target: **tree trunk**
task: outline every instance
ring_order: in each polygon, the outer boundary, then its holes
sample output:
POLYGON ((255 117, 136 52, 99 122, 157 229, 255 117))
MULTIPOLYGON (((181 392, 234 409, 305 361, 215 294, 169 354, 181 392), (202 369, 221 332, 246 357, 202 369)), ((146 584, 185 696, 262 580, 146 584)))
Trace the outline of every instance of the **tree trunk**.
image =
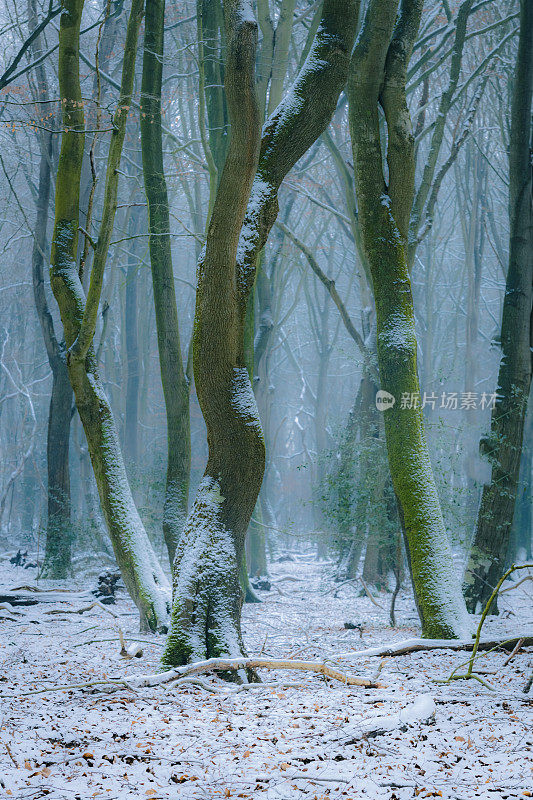
POLYGON ((257 28, 248 3, 237 0, 224 0, 227 50, 225 86, 231 125, 231 138, 209 225, 205 251, 199 262, 193 347, 194 379, 199 402, 206 423, 209 452, 207 465, 176 553, 171 633, 162 660, 167 665, 183 664, 191 660, 244 653, 240 620, 242 600, 239 572, 244 561, 244 540, 261 484, 264 467, 264 443, 256 405, 246 367, 244 349, 244 328, 250 288, 243 284, 236 272, 237 246, 259 154, 260 122, 254 83, 254 68, 257 28))
MULTIPOLYGON (((130 474, 136 474, 138 463, 138 442, 140 366, 138 338, 138 272, 139 262, 135 252, 134 242, 132 242, 131 250, 128 256, 128 260, 126 276, 125 309, 124 315, 125 321, 126 354, 127 364, 127 378, 125 408, 124 441, 124 450, 125 460, 129 467, 130 474)), ((135 236, 139 229, 140 215, 137 209, 132 209, 129 228, 129 236, 135 236)))
POLYGON ((48 487, 48 517, 46 547, 41 577, 63 579, 71 574, 71 547, 72 541, 69 454, 70 427, 72 412, 73 395, 65 362, 59 357, 52 368, 53 381, 49 413, 47 445, 48 487))
POLYGON ((258 258, 278 213, 277 192, 285 175, 321 134, 328 124, 346 79, 357 19, 358 4, 352 0, 325 0, 321 25, 309 57, 290 92, 266 124, 256 176, 250 193, 256 157, 255 125, 259 131, 259 117, 252 74, 246 77, 242 99, 235 95, 236 79, 243 68, 253 69, 244 59, 253 55, 250 6, 226 0, 227 19, 235 21, 232 13, 237 6, 246 10, 237 27, 245 40, 236 65, 234 29, 227 37, 226 91, 232 126, 231 140, 210 223, 205 253, 199 264, 194 343, 195 384, 208 432, 209 460, 177 551, 175 564, 172 627, 162 662, 171 665, 224 652, 242 652, 240 617, 242 595, 239 584, 239 573, 246 531, 260 487, 264 466, 264 443, 244 356, 244 330, 248 297, 253 286, 258 258), (242 119, 249 116, 248 130, 242 128, 242 119))
POLYGON ((163 530, 171 567, 187 514, 191 456, 189 402, 189 384, 184 371, 181 351, 171 249, 169 208, 166 181, 164 176, 161 119, 161 96, 165 0, 154 0, 147 3, 146 12, 141 103, 141 133, 144 179, 148 206, 150 236, 149 241, 161 376, 166 407, 168 452, 165 497, 163 516, 163 530))
POLYGON ((509 173, 510 199, 509 207, 510 225, 509 263, 503 307, 501 331, 501 359, 498 378, 497 399, 492 414, 490 436, 480 441, 480 450, 491 462, 491 480, 483 488, 475 531, 464 579, 463 590, 469 610, 474 612, 478 604, 485 605, 504 569, 517 492, 524 424, 532 375, 532 331, 533 225, 531 145, 533 141, 531 122, 533 83, 533 0, 521 0, 519 42, 511 114, 509 173))
POLYGON ((170 607, 170 593, 167 580, 161 569, 133 502, 111 409, 98 374, 93 343, 104 271, 116 210, 120 159, 132 92, 137 38, 143 7, 141 0, 133 0, 126 35, 121 86, 109 149, 100 232, 96 244, 89 288, 86 298, 80 280, 76 258, 78 241, 80 178, 84 144, 84 117, 79 75, 79 31, 84 0, 65 0, 61 18, 59 42, 59 81, 63 110, 63 131, 56 185, 55 222, 51 256, 51 285, 60 310, 68 350, 67 365, 77 407, 85 432, 103 511, 118 564, 128 591, 139 608, 142 628, 166 629, 170 607))
MULTIPOLYGON (((52 136, 47 130, 40 133, 40 159, 37 207, 32 255, 32 280, 35 305, 52 373, 52 388, 48 420, 47 445, 47 536, 42 575, 51 578, 65 578, 71 573, 71 510, 69 460, 69 441, 71 417, 72 393, 67 372, 63 345, 56 338, 53 321, 46 296, 44 281, 44 264, 47 259, 47 226, 51 187, 51 173, 54 150, 52 136)), ((36 83, 39 100, 43 101, 49 98, 45 67, 41 64, 36 67, 36 83)), ((37 8, 34 0, 30 0, 28 7, 32 28, 37 26, 37 8)), ((39 35, 32 45, 32 54, 36 59, 41 53, 41 39, 39 35)))
POLYGON ((467 634, 468 621, 452 559, 428 452, 421 408, 402 408, 401 397, 419 396, 413 302, 405 248, 414 188, 414 149, 405 91, 407 65, 418 29, 422 5, 419 0, 404 0, 396 22, 397 0, 371 0, 353 56, 348 88, 350 121, 359 216, 364 247, 371 270, 377 317, 377 348, 381 388, 395 397, 395 404, 383 412, 390 470, 408 553, 414 590, 424 636, 440 638, 456 638, 467 634), (378 105, 383 107, 388 131, 388 185, 384 180, 378 105))
POLYGON ((266 552, 266 542, 265 529, 260 501, 258 501, 255 508, 255 514, 257 521, 251 521, 248 533, 249 557, 249 573, 253 576, 267 576, 268 570, 266 552))

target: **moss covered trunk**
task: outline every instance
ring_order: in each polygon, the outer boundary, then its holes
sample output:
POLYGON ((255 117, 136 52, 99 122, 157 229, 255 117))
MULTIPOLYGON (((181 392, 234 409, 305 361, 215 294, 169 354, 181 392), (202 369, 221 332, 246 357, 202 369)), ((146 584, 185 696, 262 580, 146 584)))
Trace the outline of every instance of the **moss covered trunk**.
POLYGON ((198 399, 206 423, 209 452, 206 469, 176 551, 172 624, 163 659, 165 664, 181 664, 190 660, 244 652, 240 624, 242 599, 239 571, 244 559, 245 536, 261 485, 264 467, 264 441, 245 361, 244 330, 249 289, 239 281, 236 269, 237 246, 259 154, 260 124, 254 81, 254 66, 257 30, 249 4, 240 0, 224 0, 227 50, 225 87, 231 124, 231 138, 209 225, 206 246, 199 262, 193 347, 193 368, 198 399))
POLYGON ((227 0, 224 8, 232 30, 227 32, 226 92, 231 122, 231 140, 210 223, 206 247, 199 264, 194 341, 194 370, 196 389, 208 431, 209 456, 205 474, 177 549, 175 564, 172 627, 163 658, 164 664, 175 664, 198 658, 242 651, 240 620, 242 593, 239 583, 239 568, 243 561, 245 535, 260 488, 264 467, 264 442, 245 360, 244 335, 248 299, 254 283, 258 259, 278 212, 277 193, 283 178, 327 127, 347 77, 350 51, 354 40, 359 4, 353 0, 324 0, 321 23, 311 51, 294 84, 265 126, 255 180, 260 122, 252 75, 243 75, 242 70, 252 70, 252 32, 256 36, 250 5, 227 0))
POLYGON ((504 571, 517 494, 524 427, 532 372, 532 320, 533 236, 532 176, 531 148, 533 141, 531 118, 533 83, 533 0, 521 0, 520 33, 512 103, 509 162, 509 203, 510 235, 509 258, 501 328, 501 359, 498 377, 497 398, 492 414, 490 437, 481 441, 480 450, 491 462, 491 480, 483 488, 474 536, 465 573, 463 588, 469 610, 475 611, 477 604, 485 605, 501 575, 504 571))
MULTIPOLYGON (((71 573, 71 509, 69 455, 72 392, 67 371, 64 345, 57 339, 45 289, 44 264, 47 257, 47 233, 51 188, 51 176, 52 164, 56 150, 53 143, 53 134, 46 129, 40 132, 40 163, 32 255, 32 280, 35 305, 52 374, 52 388, 49 409, 47 435, 47 521, 46 544, 42 575, 49 578, 65 578, 71 573)), ((37 96, 40 101, 47 101, 49 97, 48 81, 43 63, 36 65, 35 73, 37 96)), ((34 29, 38 26, 37 5, 35 0, 29 0, 30 29, 34 29)), ((31 47, 32 57, 36 59, 42 54, 42 36, 37 36, 31 47)))
POLYGON ((165 401, 167 424, 167 467, 163 522, 163 531, 171 566, 187 514, 191 454, 189 404, 189 385, 184 371, 181 351, 171 249, 168 197, 163 162, 161 107, 165 0, 152 0, 146 7, 141 103, 141 136, 144 178, 149 218, 149 242, 161 376, 165 401))
POLYGON ((87 298, 81 283, 76 259, 78 248, 80 177, 84 144, 84 117, 79 75, 79 31, 84 0, 64 0, 60 24, 59 53, 59 80, 63 111, 63 131, 56 183, 55 221, 51 257, 51 285, 59 307, 65 335, 68 371, 79 415, 83 425, 103 511, 116 557, 126 586, 140 612, 142 628, 161 629, 167 626, 170 602, 170 588, 158 562, 133 502, 110 406, 102 386, 92 345, 104 272, 117 203, 118 170, 132 90, 137 36, 144 3, 134 0, 127 28, 121 89, 110 142, 101 225, 95 252, 87 298))
POLYGON ((70 427, 72 411, 73 395, 64 358, 59 355, 52 365, 52 388, 49 411, 47 439, 47 473, 48 477, 47 526, 46 549, 41 577, 61 579, 67 578, 71 572, 71 553, 72 535, 69 458, 70 427))
POLYGON ((454 567, 431 466, 421 410, 415 407, 402 407, 401 397, 418 396, 417 351, 412 293, 406 257, 406 239, 414 185, 414 163, 413 140, 405 93, 407 65, 419 24, 422 4, 417 0, 403 0, 399 9, 397 0, 371 0, 352 60, 349 84, 349 112, 358 207, 363 243, 371 271, 377 318, 377 349, 381 388, 395 397, 395 404, 383 412, 390 471, 409 557, 413 585, 424 636, 439 638, 463 637, 468 629, 467 615, 454 567), (379 105, 384 111, 388 132, 388 182, 385 181, 379 125, 379 105))

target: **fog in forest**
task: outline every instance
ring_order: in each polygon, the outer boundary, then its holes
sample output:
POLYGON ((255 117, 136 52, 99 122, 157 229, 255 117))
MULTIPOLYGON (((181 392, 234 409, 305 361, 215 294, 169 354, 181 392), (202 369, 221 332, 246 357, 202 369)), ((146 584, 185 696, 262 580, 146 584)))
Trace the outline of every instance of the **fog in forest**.
MULTIPOLYGON (((378 753, 381 782, 373 783, 370 765, 357 779, 328 751, 301 762, 275 741, 240 774, 212 752, 214 769, 193 766, 210 758, 207 731, 217 721, 198 702, 241 711, 248 733, 269 690, 243 691, 227 701, 237 685, 286 679, 245 659, 304 659, 365 676, 367 690, 305 675, 307 704, 316 701, 329 720, 389 685, 386 730, 396 730, 398 663, 416 683, 406 727, 438 721, 447 693, 492 697, 494 680, 519 720, 528 707, 515 701, 531 674, 533 413, 531 403, 533 235, 532 172, 533 3, 529 0, 318 0, 146 0, 0 0, 0 629, 6 697, 23 690, 9 665, 29 659, 25 690, 104 678, 182 669, 207 659, 237 659, 167 693, 189 709, 196 754, 141 781, 138 759, 125 781, 100 766, 92 777, 40 757, 29 733, 16 744, 9 731, 28 713, 46 728, 55 697, 86 714, 89 693, 38 695, 37 705, 0 715, 11 777, 0 783, 12 797, 32 796, 19 774, 25 760, 52 797, 132 796, 193 797, 386 797, 516 797, 528 795, 526 758, 511 769, 511 752, 528 727, 508 722, 499 733, 507 749, 499 774, 445 774, 436 754, 378 753), (435 685, 469 656, 447 649, 373 662, 338 662, 333 654, 387 646, 410 639, 470 642, 485 608, 480 648, 512 643, 487 657, 489 679, 435 685), (423 759, 429 776, 383 782, 384 770, 423 759), (55 664, 39 673, 30 629, 40 630, 55 664), (312 785, 300 776, 326 757, 335 769, 312 785), (121 662, 138 639, 150 656, 147 663, 121 662), (94 617, 94 641, 116 641, 75 650, 94 617), (286 765, 261 783, 269 758, 286 765), (54 634, 45 613, 64 613, 54 634), (74 593, 66 612, 59 591, 74 593), (480 794, 486 778, 495 794, 480 794)), ((458 722, 483 758, 490 747, 474 710, 461 707, 446 736, 458 722)), ((278 705, 281 730, 297 717, 294 687, 278 705)), ((120 691, 147 685, 146 703, 163 696, 159 687, 128 681, 120 691)), ((251 752, 244 733, 235 746, 241 760, 251 752)))

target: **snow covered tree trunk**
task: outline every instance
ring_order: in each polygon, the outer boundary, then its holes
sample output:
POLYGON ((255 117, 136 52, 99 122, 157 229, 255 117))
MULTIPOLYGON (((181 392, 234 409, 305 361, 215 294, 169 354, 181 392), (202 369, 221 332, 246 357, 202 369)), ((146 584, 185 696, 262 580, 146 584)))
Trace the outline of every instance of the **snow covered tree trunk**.
POLYGON ((146 8, 140 119, 144 180, 148 205, 149 227, 149 242, 160 366, 167 418, 167 469, 163 521, 163 531, 171 566, 187 515, 191 454, 189 404, 189 384, 184 371, 181 350, 171 250, 169 209, 166 180, 164 175, 161 114, 161 90, 162 80, 165 0, 152 0, 146 8))
POLYGON ((488 457, 492 467, 490 483, 484 486, 473 540, 465 574, 463 588, 469 610, 474 612, 478 603, 485 605, 504 569, 516 501, 525 420, 532 373, 532 331, 533 223, 531 146, 533 142, 531 119, 533 84, 533 0, 521 0, 520 33, 511 114, 509 173, 509 194, 510 236, 509 260, 501 328, 501 359, 498 378, 497 399, 492 414, 490 435, 480 443, 480 451, 488 457))
POLYGON ((111 409, 98 374, 93 342, 104 270, 117 204, 118 170, 132 90, 137 37, 143 9, 143 0, 133 0, 127 31, 121 88, 110 144, 100 232, 96 245, 89 289, 86 298, 80 280, 77 264, 80 186, 80 177, 84 144, 84 112, 79 77, 79 32, 84 0, 64 0, 60 23, 59 54, 59 80, 63 111, 63 131, 56 183, 55 221, 51 257, 51 285, 59 307, 65 335, 68 371, 77 407, 84 429, 104 515, 118 564, 128 591, 139 608, 142 626, 153 630, 166 628, 170 609, 170 588, 149 541, 132 499, 111 409))
POLYGON ((422 6, 421 0, 403 0, 397 19, 398 0, 371 0, 360 36, 353 54, 348 88, 350 121, 359 216, 364 247, 371 270, 377 317, 377 348, 381 388, 395 397, 395 405, 383 412, 390 470, 407 547, 414 590, 424 635, 428 637, 457 638, 465 635, 468 628, 467 614, 454 568, 428 452, 421 408, 401 408, 401 397, 419 394, 413 302, 405 249, 414 185, 414 163, 413 140, 405 92, 406 70, 418 28, 422 6), (388 132, 388 186, 385 181, 379 127, 379 104, 384 111, 388 132))
POLYGON ((240 619, 242 596, 239 573, 244 557, 244 540, 261 484, 264 468, 264 443, 256 405, 246 367, 244 349, 244 328, 249 290, 238 278, 236 268, 237 246, 259 154, 260 122, 254 82, 254 69, 257 29, 249 3, 242 0, 224 0, 227 49, 225 87, 231 126, 231 137, 210 220, 205 249, 199 260, 193 350, 193 363, 196 391, 206 425, 209 451, 207 466, 177 549, 174 567, 174 588, 171 630, 163 658, 164 664, 182 664, 191 660, 243 653, 240 619))
POLYGON ((207 427, 209 454, 206 470, 176 552, 171 630, 162 660, 165 665, 175 665, 196 659, 243 652, 240 622, 242 592, 239 583, 245 536, 261 485, 264 467, 264 440, 245 361, 244 338, 247 302, 254 283, 258 257, 278 212, 277 192, 285 175, 321 134, 330 120, 348 73, 349 57, 355 34, 359 4, 353 0, 325 0, 320 28, 308 57, 293 86, 265 126, 258 167, 260 120, 253 78, 256 26, 248 3, 225 0, 227 36, 226 93, 232 128, 231 139, 211 218, 205 250, 199 261, 194 341, 194 375, 198 397, 207 427))

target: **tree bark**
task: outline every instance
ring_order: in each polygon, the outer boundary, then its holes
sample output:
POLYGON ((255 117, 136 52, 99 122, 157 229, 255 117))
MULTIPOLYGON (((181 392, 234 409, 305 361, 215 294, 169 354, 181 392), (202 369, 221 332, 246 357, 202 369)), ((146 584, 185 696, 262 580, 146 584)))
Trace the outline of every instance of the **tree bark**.
MULTIPOLYGON (((72 538, 69 457, 69 446, 72 400, 72 391, 67 372, 64 343, 58 342, 46 296, 44 280, 44 264, 47 257, 47 227, 51 188, 51 174, 54 151, 52 136, 48 131, 41 131, 40 136, 40 159, 37 207, 32 255, 32 281, 35 305, 52 374, 52 386, 47 429, 47 533, 42 577, 61 579, 68 577, 71 571, 71 542, 72 538)), ((39 64, 36 69, 36 84, 39 101, 48 99, 48 88, 44 64, 39 64)), ((29 13, 36 26, 37 12, 35 0, 29 0, 29 13)), ((41 36, 33 42, 31 49, 34 56, 40 54, 41 36)))
MULTIPOLYGON (((126 276, 125 305, 124 315, 126 346, 127 373, 124 432, 124 456, 130 470, 130 474, 136 474, 138 463, 138 444, 140 365, 138 337, 138 269, 139 263, 133 240, 128 257, 126 276)), ((141 216, 138 209, 133 208, 129 222, 129 236, 135 236, 140 228, 141 216)))
POLYGON ((253 78, 256 26, 248 3, 225 0, 227 34, 226 94, 232 127, 231 139, 213 210, 204 253, 199 262, 194 341, 194 374, 198 397, 208 431, 209 461, 176 553, 172 626, 163 657, 165 665, 176 665, 192 659, 243 652, 240 622, 242 595, 239 582, 245 535, 261 485, 264 467, 264 441, 245 361, 244 338, 247 302, 254 283, 258 257, 278 213, 277 192, 285 175, 320 135, 328 124, 346 79, 357 19, 358 3, 353 0, 325 0, 321 26, 309 56, 294 85, 265 126, 258 166, 260 119, 253 78))
POLYGON ((183 367, 172 261, 168 197, 163 162, 161 110, 161 95, 164 37, 165 0, 152 0, 146 8, 141 105, 141 134, 144 180, 148 205, 149 225, 149 242, 161 377, 166 407, 168 452, 165 497, 163 516, 163 531, 171 567, 187 515, 191 458, 189 396, 190 387, 183 367))
POLYGON ((78 411, 85 431, 102 507, 118 564, 128 591, 139 608, 142 628, 166 629, 170 607, 170 588, 157 560, 132 499, 111 409, 98 374, 93 343, 104 271, 116 210, 120 159, 132 92, 137 38, 143 10, 142 0, 133 0, 127 29, 121 87, 109 148, 101 226, 96 246, 87 298, 80 280, 76 258, 78 241, 80 180, 84 143, 84 115, 79 76, 79 31, 84 0, 64 0, 59 35, 59 81, 63 110, 63 131, 56 184, 55 222, 51 258, 51 285, 60 310, 68 350, 67 365, 78 411))
POLYGON ((254 82, 254 66, 257 32, 250 5, 242 0, 224 0, 227 51, 225 86, 231 129, 230 141, 210 220, 205 250, 199 261, 193 348, 194 379, 199 403, 206 423, 209 452, 207 465, 176 553, 171 632, 163 656, 163 664, 172 665, 228 654, 236 656, 244 652, 240 624, 242 592, 239 582, 239 571, 243 562, 245 536, 260 488, 264 467, 264 441, 245 362, 244 329, 249 290, 239 282, 235 266, 239 237, 259 155, 260 121, 254 82))
POLYGON ((381 387, 395 397, 395 405, 383 412, 390 470, 408 553, 413 585, 424 637, 456 638, 468 633, 468 618, 456 576, 429 457, 421 408, 401 408, 401 397, 419 394, 413 302, 406 256, 406 241, 414 189, 414 145, 405 91, 407 65, 419 24, 422 7, 420 0, 402 0, 397 20, 398 0, 371 0, 353 56, 348 87, 350 125, 353 151, 357 200, 364 248, 370 265, 377 316, 377 348, 381 387), (388 133, 388 185, 385 181, 379 125, 379 104, 384 111, 388 133))
POLYGON ((532 372, 532 320, 533 240, 532 167, 530 147, 533 143, 531 116, 533 85, 533 0, 521 0, 519 41, 511 113, 509 172, 509 186, 510 250, 501 328, 501 359, 498 378, 497 399, 492 413, 490 436, 480 441, 480 451, 491 463, 491 480, 483 488, 474 536, 465 573, 463 589, 469 611, 474 612, 479 603, 484 606, 504 569, 517 492, 524 426, 532 372))

